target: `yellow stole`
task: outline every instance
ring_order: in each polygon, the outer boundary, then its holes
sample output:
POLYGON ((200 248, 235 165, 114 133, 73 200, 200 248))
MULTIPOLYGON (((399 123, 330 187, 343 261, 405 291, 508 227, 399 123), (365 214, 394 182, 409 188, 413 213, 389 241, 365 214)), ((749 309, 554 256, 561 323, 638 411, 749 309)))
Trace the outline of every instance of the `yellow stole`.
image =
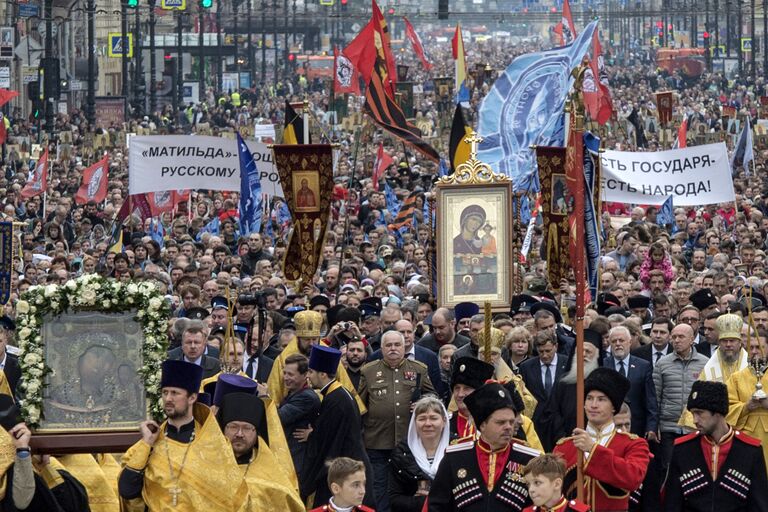
POLYGON ((15 447, 9 433, 4 428, 0 428, 0 474, 2 475, 0 478, 0 499, 4 498, 6 493, 7 477, 7 471, 12 464, 14 463, 16 454, 15 447))
POLYGON ((118 482, 121 469, 120 465, 112 454, 103 454, 94 454, 96 461, 100 466, 108 482, 114 491, 115 495, 119 497, 118 482))
POLYGON ((84 486, 87 492, 90 509, 94 512, 119 512, 119 501, 114 489, 100 465, 92 455, 87 454, 75 454, 59 456, 58 460, 68 472, 84 486))
MULTIPOLYGON (((293 488, 298 492, 298 480, 295 472, 295 468, 285 435, 278 413, 276 405, 272 399, 265 397, 262 400, 265 406, 269 439, 269 447, 288 476, 293 488)), ((217 382, 219 377, 223 372, 222 372, 202 381, 200 389, 202 391, 204 386, 212 382, 217 382)), ((244 372, 239 372, 238 375, 249 378, 244 372)))
MULTIPOLYGON (((282 379, 285 359, 290 355, 299 352, 297 339, 295 336, 281 353, 275 361, 267 382, 270 397, 274 400, 276 404, 280 404, 287 395, 282 379)), ((360 411, 361 416, 367 413, 367 409, 360 398, 343 365, 339 362, 337 373, 335 377, 352 396, 355 400, 360 411)))
POLYGON ((282 470, 280 463, 264 440, 259 437, 259 445, 254 458, 249 464, 243 464, 239 466, 249 490, 249 495, 247 512, 259 512, 269 510, 277 510, 291 512, 305 512, 305 507, 301 500, 298 492, 282 470))
POLYGON ((144 467, 144 484, 142 495, 145 504, 154 512, 179 511, 230 512, 243 510, 248 496, 248 489, 234 457, 231 445, 224 436, 209 409, 201 404, 194 404, 195 438, 191 443, 180 443, 165 437, 166 421, 160 427, 160 433, 152 449, 142 440, 131 447, 122 459, 123 465, 135 470, 144 467), (186 453, 184 467, 180 468, 186 453), (176 495, 176 506, 172 499, 176 495))

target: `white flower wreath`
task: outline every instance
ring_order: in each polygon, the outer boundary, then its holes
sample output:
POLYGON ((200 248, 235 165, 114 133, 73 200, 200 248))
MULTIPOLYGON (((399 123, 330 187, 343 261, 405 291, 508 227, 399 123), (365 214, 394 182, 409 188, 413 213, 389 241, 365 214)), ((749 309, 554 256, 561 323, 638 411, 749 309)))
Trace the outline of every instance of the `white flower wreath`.
POLYGON ((156 419, 162 418, 163 412, 160 386, 161 363, 166 357, 168 339, 165 329, 170 312, 168 305, 159 291, 153 284, 147 282, 126 284, 94 274, 88 274, 60 285, 32 286, 22 296, 16 305, 16 337, 19 349, 22 378, 20 385, 24 395, 20 412, 29 426, 36 427, 40 424, 46 375, 53 371, 45 363, 41 330, 44 316, 50 315, 54 317, 68 311, 86 310, 117 313, 133 310, 137 311, 136 319, 141 323, 144 339, 142 347, 142 366, 137 372, 144 383, 151 416, 156 419))

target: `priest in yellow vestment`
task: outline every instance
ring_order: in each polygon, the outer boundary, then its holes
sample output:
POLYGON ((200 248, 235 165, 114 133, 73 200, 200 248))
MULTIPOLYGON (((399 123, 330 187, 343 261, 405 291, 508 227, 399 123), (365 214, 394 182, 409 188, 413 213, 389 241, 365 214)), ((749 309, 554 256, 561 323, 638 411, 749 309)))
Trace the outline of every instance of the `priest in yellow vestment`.
POLYGON ((234 512, 243 510, 248 499, 248 489, 233 454, 229 441, 225 438, 209 408, 196 402, 203 372, 200 366, 180 360, 167 360, 162 363, 161 389, 166 420, 160 425, 151 420, 141 423, 142 439, 131 447, 122 458, 123 470, 120 475, 119 488, 121 497, 127 500, 136 500, 141 498, 150 511, 190 510, 209 512, 234 512), (222 485, 228 486, 223 493, 222 485))
POLYGON ((289 479, 273 453, 267 440, 270 433, 268 429, 265 404, 252 393, 235 392, 225 396, 221 401, 217 416, 220 425, 225 435, 231 442, 234 454, 242 472, 242 476, 249 488, 249 500, 247 510, 253 512, 276 510, 291 512, 304 512, 305 508, 300 499, 298 491, 289 479))
MULTIPOLYGON (((726 382, 729 394, 729 410, 726 420, 735 429, 743 432, 761 440, 764 457, 768 462, 768 398, 758 399, 754 398, 758 381, 752 366, 736 372, 726 382)), ((768 353, 768 345, 765 338, 750 337, 749 346, 749 352, 750 360, 763 359, 768 353)), ((763 374, 760 381, 764 390, 768 390, 768 374, 763 374)))
MULTIPOLYGON (((302 311, 293 316, 296 329, 296 337, 290 341, 274 362, 267 384, 270 398, 277 404, 281 403, 288 393, 283 382, 283 372, 286 358, 290 355, 299 352, 309 358, 312 345, 320 344, 321 328, 323 321, 323 316, 315 311, 302 311)), ((365 414, 367 410, 359 396, 344 367, 340 361, 336 375, 336 379, 353 397, 357 403, 361 416, 365 414)))

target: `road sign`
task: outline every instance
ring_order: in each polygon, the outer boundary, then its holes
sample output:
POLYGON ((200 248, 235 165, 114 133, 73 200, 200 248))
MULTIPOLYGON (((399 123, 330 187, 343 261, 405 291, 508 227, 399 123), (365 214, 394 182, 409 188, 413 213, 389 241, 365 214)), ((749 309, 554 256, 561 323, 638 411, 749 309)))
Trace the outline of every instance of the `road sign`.
POLYGON ((14 50, 14 54, 21 60, 23 65, 34 67, 38 66, 43 53, 43 49, 41 45, 34 40, 27 36, 22 38, 14 50))
POLYGON ((37 17, 39 16, 39 5, 36 3, 18 3, 18 16, 22 18, 37 17))
POLYGON ((752 50, 752 39, 748 37, 742 37, 741 40, 741 48, 742 52, 751 52, 752 50))
POLYGON ((6 66, 2 66, 0 69, 0 87, 7 89, 11 87, 10 71, 10 67, 6 66))
POLYGON ((80 91, 84 90, 84 81, 74 79, 70 81, 70 91, 80 91))
POLYGON ((186 0, 161 0, 161 8, 165 10, 186 10, 186 0))
POLYGON ((123 40, 123 37, 121 33, 109 33, 109 38, 108 57, 122 57, 125 52, 128 58, 133 58, 133 33, 127 33, 126 36, 127 42, 123 40))
POLYGON ((14 31, 13 27, 2 27, 0 30, 0 58, 5 59, 12 59, 14 51, 14 31))

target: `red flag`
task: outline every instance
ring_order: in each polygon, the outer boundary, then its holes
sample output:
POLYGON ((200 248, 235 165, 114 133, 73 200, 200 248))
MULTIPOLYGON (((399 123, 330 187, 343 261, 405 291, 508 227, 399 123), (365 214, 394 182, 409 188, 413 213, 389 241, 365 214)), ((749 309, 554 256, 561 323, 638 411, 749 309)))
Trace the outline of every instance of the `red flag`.
POLYGON ((9 102, 12 98, 19 96, 18 92, 0 88, 0 106, 2 106, 9 102))
POLYGON ((612 102, 608 86, 607 74, 604 67, 604 61, 602 55, 602 51, 597 32, 595 31, 593 37, 593 54, 589 67, 586 71, 584 81, 584 94, 585 104, 591 118, 596 121, 603 126, 611 117, 613 111, 612 102))
POLYGON ((356 73, 359 73, 365 83, 369 83, 376 60, 376 49, 373 43, 375 34, 373 20, 364 27, 347 47, 342 50, 342 55, 348 59, 352 65, 356 73))
POLYGON ((554 31, 559 36, 560 44, 565 45, 572 43, 576 36, 576 31, 571 12, 568 0, 564 0, 562 18, 561 22, 555 26, 554 31))
POLYGON ((46 150, 36 164, 34 169, 29 176, 25 186, 20 192, 20 196, 25 199, 43 194, 46 191, 47 185, 49 152, 47 147, 46 150))
POLYGON ((581 292, 581 297, 577 297, 577 315, 584 315, 584 306, 588 301, 589 292, 586 286, 585 250, 584 237, 585 230, 584 203, 585 188, 584 165, 584 151, 583 132, 575 129, 576 116, 572 115, 570 119, 570 127, 566 150, 566 158, 565 167, 568 196, 565 204, 573 205, 573 209, 568 217, 569 229, 569 248, 570 260, 573 266, 574 277, 577 284, 577 295, 581 292))
POLYGON ((687 129, 688 121, 686 116, 683 120, 678 130, 677 143, 676 148, 681 149, 687 147, 687 129))
POLYGON ((172 211, 176 204, 175 200, 176 192, 172 190, 166 190, 168 191, 150 192, 145 195, 150 208, 151 216, 154 217, 166 212, 172 211))
POLYGON ((405 17, 402 18, 405 24, 406 34, 411 43, 416 54, 421 61, 426 71, 431 71, 432 65, 427 58, 420 38, 409 20, 405 17))
POLYGON ((379 181, 388 167, 394 163, 394 160, 388 154, 384 152, 383 143, 380 143, 373 169, 373 187, 377 192, 379 189, 379 181))
POLYGON ((109 161, 108 156, 104 156, 104 158, 83 171, 82 183, 75 196, 75 204, 82 205, 90 201, 101 202, 106 198, 108 191, 108 169, 109 161))
POLYGON ((334 90, 336 94, 351 93, 361 95, 359 80, 359 73, 351 61, 344 55, 343 51, 339 52, 337 47, 334 45, 334 90))
POLYGON ((390 36, 386 22, 375 0, 372 0, 372 20, 374 29, 378 36, 373 39, 377 55, 377 59, 376 63, 379 67, 379 74, 382 78, 382 82, 388 95, 395 100, 396 84, 396 67, 394 57, 391 50, 390 36))

